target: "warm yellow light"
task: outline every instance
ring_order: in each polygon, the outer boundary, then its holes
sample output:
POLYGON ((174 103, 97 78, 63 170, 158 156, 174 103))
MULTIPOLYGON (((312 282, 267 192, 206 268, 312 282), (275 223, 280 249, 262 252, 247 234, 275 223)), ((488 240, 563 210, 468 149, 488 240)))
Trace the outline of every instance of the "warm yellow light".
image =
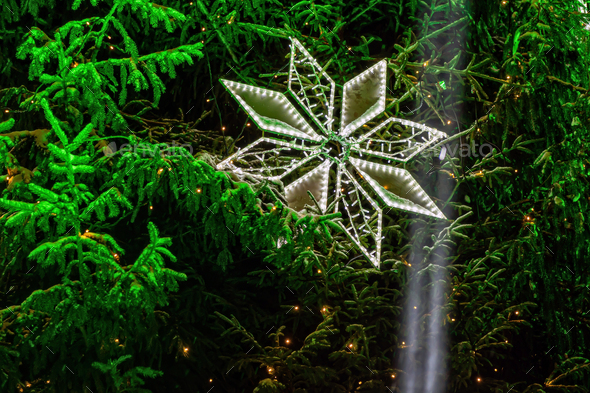
POLYGON ((8 108, 6 111, 5 109, 5 113, 9 113, 9 112, 8 108))
POLYGON ((108 36, 108 39, 111 39, 111 36, 108 36))
POLYGON ((199 187, 196 191, 197 193, 201 193, 201 189, 199 187))
POLYGON ((325 312, 326 310, 325 306, 322 310, 323 311, 325 312))
POLYGON ((451 124, 451 121, 449 120, 448 119, 447 124, 451 124))
POLYGON ((517 172, 519 171, 515 169, 515 172, 517 172))
POLYGON ((414 305, 414 309, 417 309, 416 305, 415 307, 414 305))
POLYGON ((347 48, 350 50, 351 50, 351 47, 347 48))
POLYGON ((507 343, 508 343, 508 340, 504 341, 507 343))
POLYGON ((231 21, 228 21, 228 24, 231 24, 231 21))
POLYGON ((118 343, 119 341, 119 339, 115 339, 115 342, 118 343))
POLYGON ((395 375, 393 374, 390 376, 393 378, 395 378, 395 375))
POLYGON ((431 98, 431 95, 428 95, 428 98, 431 98))
POLYGON ((507 79, 510 79, 510 76, 507 76, 507 79))
POLYGON ((305 25, 308 25, 308 22, 306 22, 305 25))
POLYGON ((481 378, 477 378, 477 381, 480 382, 481 380, 481 378))
POLYGON ((290 340, 288 339, 286 339, 286 343, 289 344, 290 342, 290 340))
POLYGON ((272 210, 276 210, 276 206, 274 206, 273 205, 272 210))
POLYGON ((318 274, 322 273, 320 272, 322 271, 318 269, 318 274))
POLYGON ((517 311, 514 313, 517 315, 520 313, 517 311))
POLYGON ((295 306, 295 310, 298 310, 298 306, 295 306))
POLYGON ((405 342, 402 342, 402 345, 405 345, 405 342))
POLYGON ((417 75, 419 72, 420 71, 416 71, 417 75))
POLYGON ((453 317, 452 321, 454 322, 455 320, 453 317))
POLYGON ((150 209, 153 209, 153 206, 150 206, 150 209))
POLYGON ((222 130, 225 130, 225 127, 222 127, 222 130))
POLYGON ((89 22, 87 22, 87 25, 89 25, 89 22))
POLYGON ((209 98, 208 100, 207 98, 206 102, 210 102, 209 98))
POLYGON ((188 348, 185 347, 184 350, 184 352, 188 352, 188 348))
POLYGON ((161 172, 163 171, 163 168, 159 168, 158 172, 157 173, 158 175, 162 173, 161 172))
POLYGON ((211 378, 209 381, 210 383, 214 381, 212 380, 211 378))
POLYGON ((50 382, 50 380, 47 380, 48 385, 50 382))
POLYGON ((353 346, 353 344, 349 344, 349 347, 352 348, 353 346))
POLYGON ((248 128, 251 124, 249 123, 247 123, 248 128))
POLYGON ((497 372, 497 369, 494 369, 495 372, 497 372))
POLYGON ((113 46, 110 46, 110 49, 113 50, 114 49, 113 46))

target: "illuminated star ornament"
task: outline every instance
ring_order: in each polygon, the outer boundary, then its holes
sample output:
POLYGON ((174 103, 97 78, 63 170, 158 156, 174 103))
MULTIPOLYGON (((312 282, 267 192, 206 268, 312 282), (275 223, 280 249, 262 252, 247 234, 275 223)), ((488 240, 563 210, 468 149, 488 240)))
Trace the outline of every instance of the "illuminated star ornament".
MULTIPOLYGON (((376 121, 385 112, 387 60, 382 60, 343 85, 340 127, 334 127, 334 104, 336 84, 297 39, 291 38, 291 55, 286 94, 222 79, 222 83, 261 130, 271 133, 275 137, 264 136, 217 164, 217 170, 229 170, 242 175, 248 174, 258 179, 279 180, 286 184, 285 195, 290 208, 300 212, 306 210, 306 205, 315 206, 307 191, 312 194, 323 214, 327 214, 328 206, 336 212, 341 211, 343 219, 339 223, 359 249, 376 267, 380 265, 383 209, 394 208, 441 219, 446 218, 407 170, 393 166, 392 163, 405 163, 448 135, 425 125, 398 118, 390 117, 376 121), (297 111, 295 103, 303 108, 303 115, 297 111)), ((282 79, 272 78, 277 83, 282 79)))

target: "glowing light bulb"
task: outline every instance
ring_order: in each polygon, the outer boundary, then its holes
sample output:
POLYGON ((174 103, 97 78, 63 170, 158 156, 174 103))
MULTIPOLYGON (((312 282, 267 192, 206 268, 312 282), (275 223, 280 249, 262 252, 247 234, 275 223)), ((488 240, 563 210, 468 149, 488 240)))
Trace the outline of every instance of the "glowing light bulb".
POLYGON ((298 310, 300 308, 297 306, 295 306, 295 310, 298 310))
POLYGON ((497 372, 497 369, 494 369, 495 372, 497 372))
POLYGON ((414 309, 417 309, 416 305, 415 307, 414 305, 414 309))
POLYGON ((150 206, 150 209, 153 210, 153 206, 150 206))
POLYGON ((197 193, 201 193, 201 189, 199 187, 196 191, 197 193))
POLYGON ((225 130, 225 127, 222 127, 222 130, 225 130))
POLYGON ((89 22, 87 22, 87 25, 89 25, 89 22))
POLYGON ((276 210, 276 206, 274 206, 273 205, 272 210, 276 210))
POLYGON ((206 102, 210 102, 209 98, 208 100, 207 98, 206 102))
POLYGON ((322 271, 318 269, 318 274, 322 273, 320 272, 322 271))
POLYGON ((251 124, 249 123, 247 123, 248 128, 251 124))
POLYGON ((477 378, 477 381, 480 382, 481 380, 481 378, 477 378))
POLYGON ((115 339, 115 342, 118 343, 119 341, 119 339, 115 339))
POLYGON ((188 348, 185 347, 184 350, 184 352, 188 352, 188 348))
POLYGON ((110 38, 111 40, 111 36, 107 36, 109 40, 110 38))
POLYGON ((391 378, 395 378, 395 375, 393 374, 392 373, 391 378))
POLYGON ((207 29, 204 27, 202 27, 202 31, 205 31, 207 29))
POLYGON ((452 123, 451 122, 449 119, 447 122, 448 125, 452 123))
POLYGON ((455 320, 453 317, 452 321, 454 322, 455 320))
POLYGON ((211 378, 209 381, 210 383, 214 381, 212 380, 211 378))
POLYGON ((405 342, 402 342, 402 345, 405 345, 405 342))
POLYGON ((353 346, 353 344, 349 344, 349 347, 352 348, 353 346))
POLYGON ((288 339, 286 339, 286 343, 289 344, 290 342, 290 340, 288 339))
POLYGON ((9 113, 9 110, 7 109, 6 108, 5 113, 9 113))
POLYGON ((113 50, 114 49, 113 46, 110 46, 110 49, 113 50))
POLYGON ((325 312, 326 310, 325 306, 322 310, 323 311, 325 312))
POLYGON ((514 313, 517 315, 520 313, 517 311, 514 313))

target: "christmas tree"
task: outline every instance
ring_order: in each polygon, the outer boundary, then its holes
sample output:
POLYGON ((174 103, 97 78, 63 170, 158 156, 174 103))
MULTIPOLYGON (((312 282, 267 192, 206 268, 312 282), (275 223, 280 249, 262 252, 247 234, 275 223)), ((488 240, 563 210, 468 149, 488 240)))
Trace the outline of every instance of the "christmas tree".
POLYGON ((385 0, 280 2, 241 0, 148 2, 143 0, 5 0, 1 14, 0 117, 0 287, 0 392, 404 392, 590 392, 590 293, 587 183, 590 172, 587 147, 590 134, 590 63, 588 2, 578 0, 552 1, 385 0))

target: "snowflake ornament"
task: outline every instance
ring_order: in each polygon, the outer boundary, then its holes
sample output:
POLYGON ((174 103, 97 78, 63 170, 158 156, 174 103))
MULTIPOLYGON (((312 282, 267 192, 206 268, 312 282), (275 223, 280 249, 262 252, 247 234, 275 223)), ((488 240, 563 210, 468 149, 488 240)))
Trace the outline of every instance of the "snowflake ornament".
POLYGON ((391 163, 405 163, 448 135, 421 124, 389 116, 371 129, 367 122, 375 123, 378 116, 385 112, 387 63, 384 59, 344 84, 339 128, 333 132, 334 114, 335 83, 297 39, 291 38, 291 52, 288 88, 285 94, 227 80, 220 80, 260 129, 275 134, 277 138, 264 136, 216 165, 218 170, 230 170, 240 174, 249 174, 257 178, 282 181, 286 184, 285 193, 289 206, 298 211, 304 210, 306 205, 314 205, 307 191, 312 193, 323 213, 327 213, 329 200, 334 206, 334 212, 341 211, 343 218, 340 224, 360 250, 377 268, 380 264, 383 208, 394 208, 442 219, 446 218, 407 170, 395 167, 391 163), (298 151, 301 159, 289 159, 282 152, 298 151), (302 106, 304 114, 299 113, 290 99, 302 106), (335 183, 334 189, 328 187, 335 183))

